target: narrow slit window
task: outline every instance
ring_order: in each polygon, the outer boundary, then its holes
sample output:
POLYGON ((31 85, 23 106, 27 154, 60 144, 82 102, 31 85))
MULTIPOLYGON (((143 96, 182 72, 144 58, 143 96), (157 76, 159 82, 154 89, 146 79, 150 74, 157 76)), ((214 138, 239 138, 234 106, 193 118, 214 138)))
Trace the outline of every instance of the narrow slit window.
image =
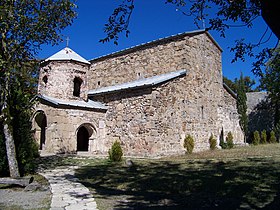
POLYGON ((78 78, 79 77, 75 77, 74 82, 74 88, 73 95, 77 97, 80 97, 80 93, 81 89, 82 79, 78 78))
POLYGON ((48 79, 47 75, 46 77, 45 75, 42 79, 45 85, 46 83, 47 85, 48 79))

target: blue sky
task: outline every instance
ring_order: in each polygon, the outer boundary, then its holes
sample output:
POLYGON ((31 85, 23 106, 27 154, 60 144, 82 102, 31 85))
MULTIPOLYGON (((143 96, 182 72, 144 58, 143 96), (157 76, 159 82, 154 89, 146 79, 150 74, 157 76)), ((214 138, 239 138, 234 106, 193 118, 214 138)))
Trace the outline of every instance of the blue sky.
MULTIPOLYGON (((62 33, 65 37, 70 36, 69 47, 86 59, 91 59, 143 43, 164 37, 188 31, 197 30, 196 26, 192 23, 192 18, 183 15, 177 11, 175 6, 168 4, 164 4, 165 0, 135 0, 135 9, 132 16, 129 28, 131 32, 128 38, 124 36, 120 37, 118 46, 114 45, 113 42, 102 44, 98 41, 106 36, 103 31, 104 25, 113 11, 121 2, 121 0, 76 0, 78 16, 72 25, 65 29, 62 33)), ((255 77, 251 72, 251 65, 254 60, 249 59, 244 62, 231 63, 233 55, 228 48, 234 45, 234 40, 241 38, 252 41, 257 44, 259 40, 266 28, 266 25, 261 18, 259 18, 254 21, 255 25, 252 29, 247 29, 243 27, 233 28, 229 29, 226 34, 226 38, 221 38, 218 33, 214 31, 209 32, 223 49, 222 60, 223 74, 230 79, 240 76, 241 70, 245 76, 255 77)), ((60 50, 66 46, 66 40, 60 44, 56 46, 47 45, 42 47, 42 51, 38 54, 40 58, 46 58, 60 50)), ((276 37, 273 35, 268 44, 273 47, 276 45, 276 37)))

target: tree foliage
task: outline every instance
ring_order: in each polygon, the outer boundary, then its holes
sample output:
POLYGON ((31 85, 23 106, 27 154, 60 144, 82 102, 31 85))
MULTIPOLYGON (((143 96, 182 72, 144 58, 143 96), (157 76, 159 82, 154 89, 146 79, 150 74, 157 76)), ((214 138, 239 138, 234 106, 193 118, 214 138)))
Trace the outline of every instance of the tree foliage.
POLYGON ((187 152, 188 154, 192 154, 194 147, 194 140, 192 136, 188 134, 185 138, 184 141, 184 145, 183 145, 186 150, 187 148, 187 152))
POLYGON ((247 106, 246 102, 247 100, 245 86, 245 84, 242 73, 238 82, 237 91, 237 111, 239 115, 239 123, 242 130, 244 134, 245 140, 246 142, 246 136, 248 133, 248 121, 247 110, 247 106))
MULTIPOLYGON (((71 24, 76 14, 74 10, 76 6, 69 0, 2 0, 0 3, 0 52, 0 113, 1 116, 0 123, 3 127, 8 162, 11 176, 17 176, 16 170, 17 166, 16 162, 9 160, 15 160, 16 155, 14 149, 9 149, 19 142, 28 141, 30 135, 27 130, 31 128, 23 124, 28 123, 23 120, 22 124, 16 124, 15 119, 22 120, 24 115, 27 119, 31 107, 30 102, 34 95, 34 91, 36 75, 36 67, 38 63, 35 58, 42 44, 57 44, 61 39, 61 31, 67 26, 71 24), (11 168, 16 168, 12 174, 11 168), (15 142, 19 137, 19 141, 15 142), (21 128, 25 131, 20 130, 21 128)), ((18 151, 23 148, 24 144, 19 143, 15 149, 18 151)), ((27 147, 25 150, 28 155, 27 147)))
POLYGON ((209 139, 209 144, 210 150, 215 150, 217 145, 217 139, 215 139, 215 138, 212 133, 209 139))
MULTIPOLYGON (((254 79, 253 80, 250 76, 246 76, 243 78, 245 87, 245 92, 252 92, 259 91, 259 89, 258 88, 254 88, 254 86, 256 83, 254 79)), ((231 80, 224 76, 223 78, 223 82, 232 90, 236 93, 237 93, 237 91, 238 87, 239 79, 235 78, 234 81, 231 80)))
MULTIPOLYGON (((275 6, 278 4, 277 0, 208 0, 165 0, 164 3, 175 6, 177 11, 179 11, 186 16, 190 16, 197 28, 205 28, 206 24, 206 30, 214 30, 220 33, 220 36, 225 37, 227 29, 237 27, 244 27, 251 28, 254 22, 257 18, 262 16, 268 25, 267 29, 259 34, 259 41, 256 43, 248 42, 247 40, 243 39, 236 40, 234 46, 230 48, 235 55, 231 62, 239 60, 244 61, 246 56, 257 58, 253 65, 253 72, 258 75, 262 73, 262 68, 273 51, 272 49, 264 48, 261 50, 255 50, 265 43, 271 38, 272 34, 269 29, 269 27, 278 38, 280 38, 280 29, 278 21, 279 19, 278 11, 275 6)), ((122 3, 117 7, 109 18, 107 23, 105 24, 104 31, 106 33, 106 37, 100 40, 102 43, 113 40, 115 44, 118 44, 119 34, 125 33, 126 37, 130 33, 129 28, 130 19, 134 9, 134 0, 122 0, 122 3)))
POLYGON ((110 148, 108 153, 109 155, 109 160, 115 162, 120 162, 122 159, 123 153, 120 142, 119 141, 115 141, 112 145, 111 150, 110 148))
POLYGON ((279 122, 280 124, 280 46, 278 46, 269 62, 268 62, 264 73, 261 78, 260 82, 263 89, 268 91, 272 106, 270 110, 274 112, 274 123, 275 127, 279 122))

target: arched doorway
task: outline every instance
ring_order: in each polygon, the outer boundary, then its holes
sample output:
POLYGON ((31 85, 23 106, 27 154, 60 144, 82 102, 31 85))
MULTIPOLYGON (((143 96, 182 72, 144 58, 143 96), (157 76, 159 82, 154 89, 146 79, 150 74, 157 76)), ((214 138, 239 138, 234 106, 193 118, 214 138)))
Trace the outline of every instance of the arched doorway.
POLYGON ((36 134, 36 135, 38 139, 39 147, 40 150, 42 150, 45 144, 46 140, 46 135, 47 119, 45 113, 43 111, 39 111, 35 116, 35 121, 38 127, 39 127, 38 132, 40 133, 36 134))
POLYGON ((89 133, 87 129, 83 126, 82 126, 78 129, 77 136, 77 151, 88 151, 89 143, 89 133))

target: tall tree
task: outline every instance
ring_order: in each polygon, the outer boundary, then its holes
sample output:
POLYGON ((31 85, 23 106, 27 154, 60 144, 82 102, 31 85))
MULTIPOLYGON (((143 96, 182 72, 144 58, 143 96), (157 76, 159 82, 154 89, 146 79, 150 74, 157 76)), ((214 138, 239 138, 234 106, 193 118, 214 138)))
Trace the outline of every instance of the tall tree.
POLYGON ((269 62, 268 61, 267 66, 263 75, 263 76, 260 81, 261 83, 261 87, 269 92, 269 97, 271 101, 272 107, 273 112, 274 110, 274 123, 275 127, 278 123, 280 127, 280 46, 278 46, 269 62))
MULTIPOLYGON (((61 32, 64 28, 72 23, 73 19, 76 15, 75 10, 75 4, 70 0, 2 0, 0 3, 0 76, 1 83, 0 88, 1 124, 3 124, 3 131, 5 139, 8 163, 11 177, 18 177, 19 173, 15 149, 12 123, 13 115, 10 111, 12 105, 16 110, 21 109, 19 105, 21 101, 10 103, 13 101, 11 91, 12 84, 29 83, 32 76, 27 72, 33 68, 35 63, 35 57, 42 44, 57 44, 61 39, 61 32), (23 77, 25 80, 21 81, 23 77)), ((24 96, 19 98, 29 100, 31 95, 24 92, 19 92, 24 96)))
POLYGON ((244 134, 244 141, 246 144, 246 137, 248 133, 248 121, 247 110, 247 106, 246 101, 247 101, 245 85, 245 84, 242 72, 239 80, 237 88, 237 109, 239 116, 239 123, 244 134))

